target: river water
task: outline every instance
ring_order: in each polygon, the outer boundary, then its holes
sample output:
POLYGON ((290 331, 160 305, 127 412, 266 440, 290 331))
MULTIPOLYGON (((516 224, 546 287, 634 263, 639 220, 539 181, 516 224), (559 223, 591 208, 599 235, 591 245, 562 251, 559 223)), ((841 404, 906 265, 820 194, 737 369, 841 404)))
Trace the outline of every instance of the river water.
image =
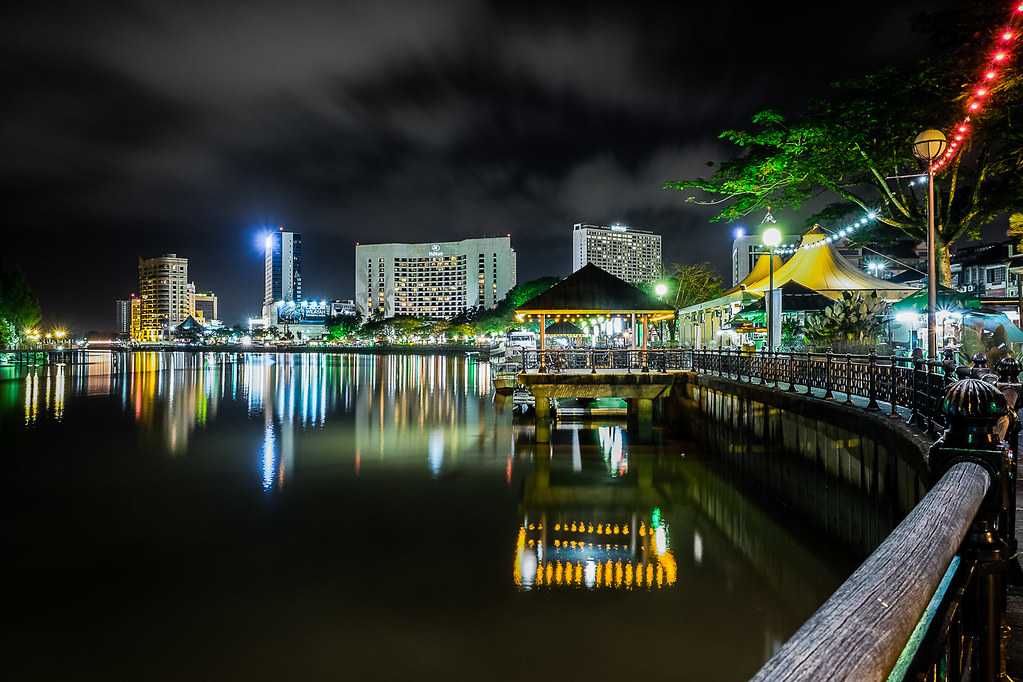
POLYGON ((464 357, 401 355, 204 355, 141 352, 120 368, 98 353, 89 367, 54 367, 0 383, 0 433, 6 477, 3 537, 7 593, 4 608, 7 679, 196 680, 200 679, 501 680, 549 679, 744 680, 758 668, 851 571, 854 558, 770 505, 758 502, 715 473, 713 459, 657 430, 652 444, 634 444, 624 421, 557 425, 550 445, 534 446, 529 423, 514 420, 510 405, 493 395, 488 365, 464 357))

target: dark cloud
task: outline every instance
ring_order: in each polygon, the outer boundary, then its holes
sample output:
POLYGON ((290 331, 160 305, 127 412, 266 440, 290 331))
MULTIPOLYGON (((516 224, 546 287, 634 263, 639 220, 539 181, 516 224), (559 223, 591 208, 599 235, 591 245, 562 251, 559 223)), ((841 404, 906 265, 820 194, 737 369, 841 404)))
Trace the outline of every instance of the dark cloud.
POLYGON ((315 295, 350 296, 355 241, 428 240, 510 233, 519 252, 520 279, 568 271, 571 224, 619 220, 664 233, 666 261, 710 260, 724 271, 728 256, 726 228, 706 222, 710 212, 659 188, 665 179, 706 173, 706 162, 727 153, 715 140, 721 127, 740 125, 761 106, 795 109, 837 77, 912 58, 921 48, 910 30, 912 14, 933 4, 865 2, 852 14, 840 7, 744 3, 619 3, 407 2, 216 2, 29 3, 8 8, 0 23, 0 80, 4 88, 0 134, 0 176, 7 247, 1 258, 24 269, 40 292, 48 315, 83 328, 108 328, 112 299, 134 290, 136 256, 171 251, 190 257, 192 278, 221 295, 223 315, 234 322, 257 309, 263 285, 256 236, 261 226, 284 223, 307 234, 307 287, 315 295))

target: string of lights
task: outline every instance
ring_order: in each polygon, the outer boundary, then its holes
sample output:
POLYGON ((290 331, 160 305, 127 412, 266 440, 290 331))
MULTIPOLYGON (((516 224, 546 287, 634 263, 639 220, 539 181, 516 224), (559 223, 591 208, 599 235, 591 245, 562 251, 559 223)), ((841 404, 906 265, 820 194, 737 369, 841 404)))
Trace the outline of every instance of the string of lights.
POLYGON ((1018 43, 1023 23, 1023 2, 1016 1, 1007 23, 996 34, 993 47, 989 51, 984 67, 977 81, 971 87, 971 93, 965 103, 965 113, 962 119, 954 125, 950 134, 948 148, 931 166, 932 172, 938 173, 944 169, 965 146, 974 128, 974 124, 988 106, 991 94, 1005 69, 1011 62, 1014 49, 1018 43))
POLYGON ((810 249, 822 247, 849 236, 854 232, 876 220, 877 216, 877 211, 870 210, 866 212, 862 218, 855 220, 833 232, 824 238, 808 244, 793 244, 776 247, 772 250, 775 255, 791 255, 802 249, 810 249))

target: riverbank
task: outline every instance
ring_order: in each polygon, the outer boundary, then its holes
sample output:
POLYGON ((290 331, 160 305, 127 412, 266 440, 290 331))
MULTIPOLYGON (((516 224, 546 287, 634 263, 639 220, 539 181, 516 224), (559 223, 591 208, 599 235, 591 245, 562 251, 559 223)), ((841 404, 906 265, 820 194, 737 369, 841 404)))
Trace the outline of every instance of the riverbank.
POLYGON ((272 353, 329 354, 339 353, 378 354, 425 354, 460 355, 475 353, 487 358, 491 351, 490 347, 467 344, 441 344, 419 345, 394 344, 366 346, 350 345, 304 346, 281 345, 277 346, 253 345, 219 345, 207 346, 191 345, 187 346, 152 344, 147 344, 125 347, 108 344, 95 344, 82 349, 44 350, 0 350, 0 356, 11 356, 11 360, 30 358, 34 360, 58 355, 62 357, 70 353, 86 351, 108 351, 129 353, 134 352, 235 353, 263 354, 272 353))

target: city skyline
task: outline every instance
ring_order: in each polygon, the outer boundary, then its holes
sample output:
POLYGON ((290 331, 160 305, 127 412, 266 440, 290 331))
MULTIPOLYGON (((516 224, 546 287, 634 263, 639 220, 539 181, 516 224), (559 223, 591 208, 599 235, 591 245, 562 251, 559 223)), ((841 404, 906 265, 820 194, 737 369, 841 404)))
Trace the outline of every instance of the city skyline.
MULTIPOLYGON (((651 226, 663 235, 664 263, 709 261, 728 276, 730 227, 707 223, 709 212, 659 188, 665 180, 705 173, 707 162, 726 158, 714 135, 721 127, 742 125, 761 107, 796 110, 835 80, 881 63, 909 62, 924 51, 912 21, 919 11, 940 11, 952 2, 867 3, 832 31, 834 7, 765 7, 723 3, 695 14, 654 7, 625 8, 615 3, 549 7, 538 13, 498 3, 464 2, 425 9, 413 3, 376 3, 348 22, 351 6, 313 4, 246 15, 244 4, 185 8, 171 15, 145 3, 129 3, 144 22, 110 10, 68 4, 61 29, 44 20, 51 7, 23 6, 3 23, 12 109, 0 138, 8 152, 0 162, 9 232, 2 264, 23 270, 42 300, 45 317, 83 331, 110 327, 110 302, 134 290, 133 268, 117 266, 145 253, 185 253, 194 270, 211 274, 202 285, 219 293, 224 320, 239 320, 254 312, 248 293, 262 272, 262 233, 282 223, 318 245, 304 263, 310 296, 352 298, 355 241, 412 242, 420 232, 442 242, 482 235, 511 234, 520 255, 519 281, 568 271, 572 245, 558 236, 575 222, 651 226), (63 241, 85 240, 91 259, 106 267, 82 298, 66 297, 66 280, 88 277, 87 265, 60 249, 44 258, 26 258, 40 241, 63 241), (203 57, 182 66, 177 55, 194 52, 203 57)), ((803 215, 785 214, 778 218, 796 225, 803 215)))

